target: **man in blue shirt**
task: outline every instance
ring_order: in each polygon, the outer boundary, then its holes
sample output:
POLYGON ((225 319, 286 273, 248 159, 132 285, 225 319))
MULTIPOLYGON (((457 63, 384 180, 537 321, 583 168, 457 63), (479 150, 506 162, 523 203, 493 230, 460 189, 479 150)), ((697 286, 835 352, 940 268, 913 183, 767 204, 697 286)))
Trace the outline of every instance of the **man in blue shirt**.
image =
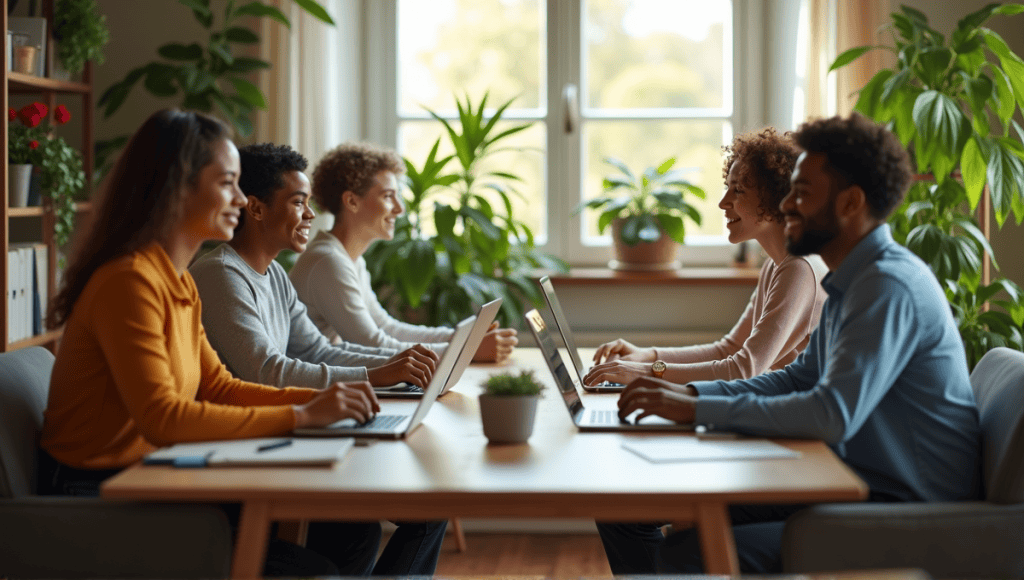
MULTIPOLYGON (((819 324, 804 352, 786 368, 746 380, 697 382, 682 386, 651 377, 638 378, 623 391, 619 403, 621 417, 641 409, 641 417, 652 414, 757 436, 821 439, 869 484, 872 501, 932 501, 977 499, 980 492, 980 429, 962 342, 945 296, 928 266, 893 240, 886 219, 899 202, 912 179, 907 154, 894 134, 856 113, 850 117, 825 119, 803 124, 793 137, 803 151, 797 161, 790 194, 781 202, 789 251, 795 255, 819 254, 831 271, 821 282, 828 295, 819 324)), ((665 538, 654 524, 599 524, 599 530, 614 573, 702 572, 697 533, 688 530, 665 538)), ((784 519, 803 506, 735 506, 730 510, 742 572, 751 573, 781 572, 780 549, 784 519)))

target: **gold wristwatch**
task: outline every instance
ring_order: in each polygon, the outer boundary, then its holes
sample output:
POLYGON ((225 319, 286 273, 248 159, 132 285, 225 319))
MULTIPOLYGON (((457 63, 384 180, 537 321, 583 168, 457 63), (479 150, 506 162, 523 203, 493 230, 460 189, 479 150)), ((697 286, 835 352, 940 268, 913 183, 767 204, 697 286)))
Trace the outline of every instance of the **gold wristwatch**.
POLYGON ((662 360, 656 360, 653 364, 652 362, 651 371, 652 375, 656 378, 662 378, 667 368, 666 363, 662 360))

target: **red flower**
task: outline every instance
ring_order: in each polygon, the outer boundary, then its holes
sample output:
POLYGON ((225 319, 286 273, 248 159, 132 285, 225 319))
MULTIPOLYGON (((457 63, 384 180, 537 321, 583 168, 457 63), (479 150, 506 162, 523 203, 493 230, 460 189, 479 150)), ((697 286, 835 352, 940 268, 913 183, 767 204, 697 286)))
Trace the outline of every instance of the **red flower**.
POLYGON ((41 117, 45 118, 49 112, 47 107, 44 103, 36 101, 30 106, 35 107, 41 117))
POLYGON ((18 115, 24 125, 31 128, 38 126, 45 116, 46 107, 40 103, 33 103, 35 104, 25 106, 18 111, 18 115), (40 112, 39 106, 41 106, 43 112, 40 112))
POLYGON ((37 149, 39 146, 39 141, 37 140, 31 140, 28 145, 30 149, 37 149))
POLYGON ((17 119, 17 113, 14 108, 9 108, 9 121, 13 122, 13 121, 17 119))
POLYGON ((71 115, 64 105, 60 105, 56 107, 54 113, 54 117, 57 124, 62 125, 66 123, 71 119, 71 115))

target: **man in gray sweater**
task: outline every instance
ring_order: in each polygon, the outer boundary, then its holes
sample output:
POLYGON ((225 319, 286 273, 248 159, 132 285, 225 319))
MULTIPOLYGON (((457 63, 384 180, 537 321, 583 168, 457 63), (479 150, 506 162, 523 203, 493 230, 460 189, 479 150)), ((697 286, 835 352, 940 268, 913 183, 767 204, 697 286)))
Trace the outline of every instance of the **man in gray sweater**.
POLYGON ((407 382, 422 388, 428 384, 438 357, 434 352, 420 345, 396 354, 394 349, 368 347, 346 342, 333 346, 312 323, 285 272, 275 259, 282 250, 304 251, 314 213, 309 207, 310 183, 303 171, 308 162, 291 148, 261 144, 241 148, 240 153, 242 171, 238 182, 249 203, 243 210, 233 239, 199 258, 189 269, 202 299, 202 320, 210 342, 230 371, 241 379, 272 385, 323 388, 337 382, 368 381, 375 387, 407 382))

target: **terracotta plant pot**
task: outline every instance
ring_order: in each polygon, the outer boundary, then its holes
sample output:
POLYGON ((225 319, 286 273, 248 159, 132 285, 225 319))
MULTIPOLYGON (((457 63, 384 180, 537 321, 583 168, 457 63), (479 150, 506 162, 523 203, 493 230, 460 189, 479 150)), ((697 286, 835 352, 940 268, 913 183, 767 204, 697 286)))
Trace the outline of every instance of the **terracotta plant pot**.
POLYGON ((480 394, 479 399, 480 411, 484 434, 491 444, 524 443, 531 436, 533 429, 539 395, 517 396, 503 396, 480 394))
POLYGON ((609 262, 609 267, 616 270, 653 271, 673 270, 678 269, 680 265, 676 258, 679 244, 663 232, 660 238, 655 242, 640 242, 633 246, 626 245, 621 239, 620 232, 622 224, 621 218, 612 221, 612 228, 614 259, 609 262))

